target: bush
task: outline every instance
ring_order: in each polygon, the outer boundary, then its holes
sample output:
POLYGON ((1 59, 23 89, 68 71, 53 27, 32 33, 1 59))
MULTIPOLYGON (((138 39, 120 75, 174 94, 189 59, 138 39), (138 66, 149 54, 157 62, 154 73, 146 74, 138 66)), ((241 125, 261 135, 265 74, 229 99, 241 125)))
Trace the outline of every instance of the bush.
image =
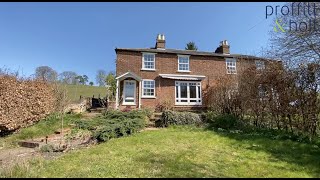
POLYGON ((165 100, 161 100, 156 106, 156 110, 157 112, 161 112, 171 110, 173 110, 174 102, 170 99, 163 99, 165 100))
POLYGON ((217 128, 221 128, 227 130, 235 129, 242 130, 243 130, 244 126, 242 121, 235 116, 231 114, 221 114, 217 115, 216 113, 212 112, 207 112, 205 115, 205 120, 209 125, 209 127, 217 128))
POLYGON ((108 122, 102 126, 99 126, 94 132, 94 137, 99 141, 107 141, 111 139, 112 138, 116 138, 129 135, 135 133, 144 128, 145 124, 143 119, 136 118, 134 119, 128 119, 124 120, 118 119, 113 119, 105 122, 108 122))
POLYGON ((203 122, 208 123, 212 121, 216 116, 218 116, 219 113, 217 113, 213 111, 209 111, 207 112, 203 112, 201 115, 201 119, 202 117, 203 122))
POLYGON ((164 111, 162 114, 159 125, 163 127, 167 127, 170 125, 192 125, 190 124, 196 125, 200 125, 203 123, 201 118, 200 115, 194 113, 188 112, 182 112, 168 111, 164 111))
POLYGON ((43 152, 54 152, 54 146, 51 144, 47 144, 42 146, 41 145, 40 151, 43 152))
POLYGON ((145 123, 146 115, 141 111, 132 111, 128 112, 114 111, 107 111, 100 117, 90 120, 82 121, 84 120, 79 120, 75 122, 76 126, 81 129, 85 129, 90 130, 93 134, 94 138, 101 142, 102 141, 107 141, 112 138, 116 138, 129 135, 139 131, 145 127, 146 121, 145 123))
POLYGON ((128 119, 139 118, 143 118, 141 119, 145 118, 146 114, 143 111, 139 110, 133 110, 128 112, 124 112, 117 110, 109 110, 111 111, 107 111, 103 113, 103 117, 106 119, 126 119, 130 118, 128 119))
POLYGON ((154 109, 148 108, 143 108, 141 111, 143 114, 149 118, 151 118, 153 114, 155 111, 154 109))
POLYGON ((137 118, 142 119, 145 121, 145 124, 148 124, 149 119, 152 115, 153 112, 148 110, 132 110, 127 112, 123 112, 118 110, 109 110, 111 111, 107 111, 102 115, 106 118, 104 119, 123 119, 121 120, 129 119, 133 119, 137 118))

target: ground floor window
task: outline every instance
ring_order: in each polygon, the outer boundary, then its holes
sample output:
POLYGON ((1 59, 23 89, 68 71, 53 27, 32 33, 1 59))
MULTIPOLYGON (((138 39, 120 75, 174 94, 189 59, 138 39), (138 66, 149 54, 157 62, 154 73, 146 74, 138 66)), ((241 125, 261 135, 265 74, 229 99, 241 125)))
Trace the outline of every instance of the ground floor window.
POLYGON ((151 97, 155 97, 155 81, 153 80, 147 80, 145 79, 141 82, 143 82, 142 85, 143 83, 142 88, 142 97, 145 98, 151 97))
POLYGON ((124 95, 123 105, 135 105, 136 88, 136 81, 132 80, 125 80, 124 83, 123 95, 124 95))
POLYGON ((175 95, 176 93, 175 104, 178 105, 200 105, 202 104, 201 91, 201 82, 194 82, 180 81, 176 81, 175 84, 175 95))

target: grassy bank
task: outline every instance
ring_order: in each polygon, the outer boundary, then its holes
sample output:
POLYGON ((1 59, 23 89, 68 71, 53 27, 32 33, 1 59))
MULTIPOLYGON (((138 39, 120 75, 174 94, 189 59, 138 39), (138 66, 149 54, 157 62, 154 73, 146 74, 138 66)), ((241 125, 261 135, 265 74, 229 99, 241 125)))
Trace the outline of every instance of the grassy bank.
POLYGON ((101 87, 84 85, 64 85, 67 91, 67 95, 68 99, 70 99, 71 102, 75 102, 79 101, 80 97, 80 96, 85 97, 94 97, 92 96, 98 97, 100 93, 100 95, 102 98, 106 96, 106 91, 107 91, 105 87, 101 87))
MULTIPOLYGON (((56 129, 57 131, 60 127, 61 129, 62 122, 61 124, 62 120, 57 114, 54 114, 49 116, 45 119, 40 121, 34 125, 26 128, 24 128, 17 132, 7 137, 0 137, 0 147, 2 148, 6 148, 13 147, 17 146, 17 142, 20 140, 36 138, 36 137, 40 137, 48 135, 53 134, 56 129)), ((80 118, 81 116, 80 114, 76 115, 72 115, 66 114, 63 119, 64 123, 64 127, 66 127, 75 120, 80 118)))

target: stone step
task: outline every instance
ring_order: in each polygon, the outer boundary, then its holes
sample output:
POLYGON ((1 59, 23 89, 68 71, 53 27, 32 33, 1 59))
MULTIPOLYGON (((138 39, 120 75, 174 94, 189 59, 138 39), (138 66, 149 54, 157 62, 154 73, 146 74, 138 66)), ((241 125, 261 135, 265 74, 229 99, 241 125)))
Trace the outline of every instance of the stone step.
POLYGON ((70 132, 72 130, 69 128, 67 128, 62 130, 60 129, 53 132, 56 134, 60 134, 64 133, 65 134, 70 132))
POLYGON ((38 142, 26 141, 20 141, 19 140, 18 145, 22 147, 33 148, 39 147, 39 143, 38 142))
POLYGON ((155 124, 148 124, 146 127, 150 128, 151 127, 156 127, 155 124))
POLYGON ((107 109, 105 108, 90 108, 88 111, 90 112, 101 113, 105 111, 107 109))
POLYGON ((162 118, 158 118, 155 117, 148 119, 153 122, 158 120, 162 118))
POLYGON ((156 117, 161 117, 162 115, 162 113, 154 113, 152 114, 156 117))

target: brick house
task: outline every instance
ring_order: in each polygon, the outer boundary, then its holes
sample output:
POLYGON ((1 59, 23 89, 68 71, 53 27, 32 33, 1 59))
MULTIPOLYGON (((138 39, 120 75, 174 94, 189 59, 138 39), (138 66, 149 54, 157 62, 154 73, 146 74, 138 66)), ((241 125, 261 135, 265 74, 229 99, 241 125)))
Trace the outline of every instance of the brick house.
POLYGON ((116 103, 116 107, 120 109, 129 108, 143 108, 141 107, 155 108, 163 101, 170 101, 176 110, 183 109, 205 108, 203 97, 204 92, 210 87, 215 85, 217 78, 223 76, 231 76, 236 78, 238 73, 249 65, 254 65, 258 68, 265 68, 265 60, 257 57, 237 54, 230 54, 230 46, 226 40, 222 41, 219 47, 213 52, 206 52, 190 50, 166 49, 165 45, 166 41, 164 35, 159 34, 156 39, 155 48, 116 48, 115 51, 117 56, 116 61, 116 78, 117 82, 116 103))

